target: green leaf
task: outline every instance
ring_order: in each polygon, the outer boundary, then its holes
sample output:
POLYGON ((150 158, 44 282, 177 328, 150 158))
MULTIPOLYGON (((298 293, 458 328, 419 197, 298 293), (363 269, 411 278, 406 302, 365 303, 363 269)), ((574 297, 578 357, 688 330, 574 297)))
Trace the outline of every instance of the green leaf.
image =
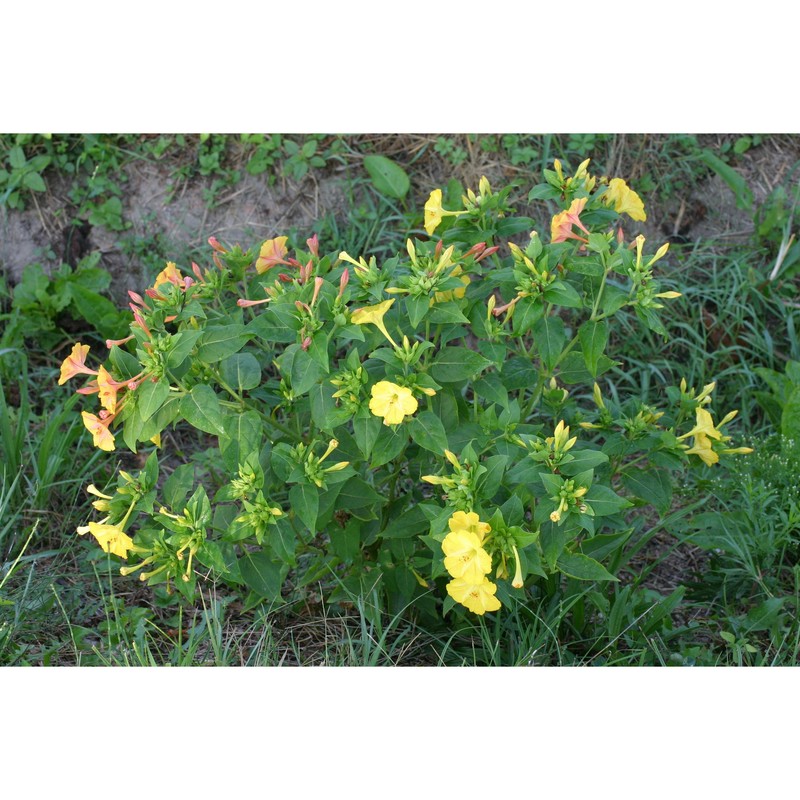
POLYGON ((424 318, 430 307, 430 298, 427 296, 407 296, 404 302, 410 325, 413 329, 417 328, 419 324, 424 318))
POLYGON ((408 424, 409 432, 413 441, 427 450, 440 455, 449 447, 444 426, 437 415, 430 411, 423 411, 412 418, 408 424))
POLYGON ((491 361, 475 351, 462 347, 453 346, 442 349, 432 363, 431 372, 434 379, 442 383, 449 383, 458 382, 469 379, 490 365, 491 361))
POLYGON ((653 505, 661 514, 665 514, 669 509, 671 504, 673 488, 669 474, 664 470, 654 468, 648 469, 638 469, 634 467, 622 472, 622 482, 626 489, 636 496, 653 505))
POLYGON ((175 369, 182 365, 189 356, 203 332, 199 330, 185 330, 171 336, 170 341, 171 348, 167 357, 167 366, 172 369, 175 369))
POLYGON ((181 414, 191 425, 204 432, 216 435, 224 435, 223 418, 218 398, 211 387, 203 384, 198 384, 192 388, 191 392, 181 400, 181 414))
POLYGON ((376 189, 385 196, 397 199, 402 199, 408 193, 410 186, 409 178, 403 168, 385 156, 377 155, 368 155, 363 158, 364 165, 376 189))
POLYGON ((376 492, 375 489, 358 476, 354 476, 345 483, 341 490, 337 499, 337 508, 351 511, 385 501, 385 498, 376 492))
POLYGON ((287 306, 277 306, 265 310, 247 325, 247 331, 270 344, 277 343, 296 343, 301 325, 299 318, 287 306))
POLYGON ((595 516, 608 516, 616 513, 631 506, 630 502, 616 494, 613 490, 603 485, 596 484, 592 486, 584 497, 585 502, 591 507, 594 512, 595 516))
POLYGON ((251 353, 236 353, 224 359, 220 365, 220 373, 223 379, 228 385, 241 391, 247 391, 258 387, 261 382, 261 367, 255 356, 251 353))
POLYGON ((581 580, 592 581, 619 581, 608 572, 601 564, 593 559, 578 553, 562 553, 556 563, 556 568, 565 575, 581 580))
POLYGON ((788 439, 792 439, 796 442, 800 442, 800 386, 792 390, 787 400, 781 416, 781 432, 784 437, 788 439))
POLYGON ((557 561, 561 555, 567 543, 571 541, 577 536, 580 529, 576 526, 572 526, 566 523, 560 526, 546 520, 541 526, 540 541, 544 557, 551 570, 555 569, 557 561))
POLYGON ((175 509, 179 508, 193 486, 194 480, 194 464, 184 464, 178 466, 167 479, 164 484, 162 494, 165 504, 168 508, 175 509))
POLYGON ((291 487, 289 494, 289 501, 292 508, 303 523, 312 535, 316 535, 316 525, 319 509, 319 492, 316 487, 308 484, 299 484, 291 487))
POLYGON ((323 431, 327 433, 332 433, 334 429, 348 420, 352 415, 344 406, 337 406, 334 396, 334 388, 329 382, 324 381, 314 385, 309 392, 311 415, 314 424, 323 431))
POLYGON ((478 397, 490 403, 495 403, 504 408, 508 408, 509 400, 508 391, 504 385, 498 373, 492 372, 485 375, 477 380, 473 384, 473 389, 477 393, 478 397))
POLYGON ((242 324, 232 323, 224 325, 210 326, 206 328, 198 344, 197 351, 197 358, 206 363, 213 363, 221 360, 239 351, 246 343, 251 335, 242 324))
POLYGON ((291 386, 295 395, 301 396, 310 390, 322 375, 323 371, 318 361, 314 359, 305 351, 300 348, 298 348, 294 355, 291 368, 291 386))
POLYGON ((596 377, 598 373, 598 363, 600 358, 604 353, 608 339, 608 325, 604 320, 596 321, 587 320, 580 327, 578 333, 585 364, 592 377, 596 377))
POLYGON ((717 173, 735 194, 737 208, 744 210, 751 210, 753 203, 753 194, 744 178, 735 170, 708 149, 702 149, 700 157, 713 171, 717 173))
POLYGON ((30 172, 25 174, 22 181, 23 186, 28 189, 33 191, 42 192, 46 191, 46 186, 44 181, 40 174, 36 172, 30 172))
POLYGON ((560 469, 561 473, 568 476, 573 476, 583 471, 596 468, 595 467, 608 463, 609 457, 601 451, 589 449, 573 450, 569 451, 569 455, 573 455, 573 460, 561 464, 560 469))
POLYGON ((282 566, 274 561, 266 551, 262 550, 253 553, 247 552, 238 560, 238 566, 243 580, 248 587, 259 595, 266 598, 274 603, 282 603, 281 594, 281 588, 284 576, 282 566))
POLYGON ((548 370, 552 370, 561 355, 566 340, 563 321, 559 317, 553 316, 545 316, 533 325, 533 335, 542 361, 548 370))
POLYGON ((451 302, 437 303, 430 309, 428 317, 432 323, 441 324, 462 324, 469 323, 468 319, 461 310, 457 302, 449 301, 451 302))
POLYGON ((374 446, 370 463, 371 467, 375 468, 387 463, 398 456, 404 449, 408 441, 409 433, 405 424, 390 426, 381 424, 381 428, 374 446))
POLYGON ((220 450, 224 464, 230 473, 236 473, 239 465, 244 463, 249 455, 260 451, 262 442, 262 425, 261 420, 257 412, 253 410, 231 415, 226 415, 223 420, 225 435, 220 437, 219 442, 220 450))
POLYGON ((365 414, 356 416, 353 421, 354 438, 358 447, 365 459, 369 459, 372 453, 373 448, 381 429, 382 423, 380 419, 373 414, 365 414))
POLYGON ((142 421, 148 420, 162 405, 170 393, 169 384, 166 380, 161 380, 154 382, 146 379, 136 392, 137 402, 137 407, 142 421))
POLYGON ((552 283, 543 293, 543 297, 546 302, 559 306, 571 308, 582 308, 583 304, 581 297, 575 288, 571 284, 558 280, 552 283))
POLYGON ((14 146, 8 152, 8 158, 12 169, 18 170, 24 168, 26 164, 26 160, 23 149, 18 146, 14 146))
POLYGON ((379 535, 385 539, 411 537, 424 531, 428 531, 430 527, 430 523, 424 511, 417 505, 416 505, 400 513, 396 513, 390 514, 390 521, 386 528, 379 535))
POLYGON ((544 313, 544 304, 538 299, 524 298, 516 304, 512 318, 512 328, 515 334, 521 336, 528 332, 532 326, 542 318, 544 313))

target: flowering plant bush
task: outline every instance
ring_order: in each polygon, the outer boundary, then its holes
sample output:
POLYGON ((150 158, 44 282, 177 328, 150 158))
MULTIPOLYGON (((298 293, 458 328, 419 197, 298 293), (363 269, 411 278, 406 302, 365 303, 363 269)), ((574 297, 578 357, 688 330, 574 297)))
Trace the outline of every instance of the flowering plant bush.
POLYGON ((645 328, 667 336, 659 312, 678 292, 662 290, 654 270, 669 246, 646 256, 644 236, 626 241, 625 220, 645 220, 644 204, 622 179, 591 176, 586 161, 569 178, 558 161, 528 197, 559 204, 543 236, 530 219, 513 215, 509 187, 495 193, 485 178, 448 211, 437 188, 423 209, 426 237, 408 238, 406 251, 384 261, 344 252, 322 255, 316 235, 295 249, 283 235, 247 251, 210 239, 212 265, 181 270, 170 262, 143 295, 130 291, 133 319, 127 339, 108 341, 108 360, 93 367, 89 347, 78 342, 62 366, 60 381, 90 375, 80 394, 98 394, 99 409, 81 414, 97 448, 153 449, 139 473, 119 472, 116 488, 107 495, 90 486, 100 518, 77 530, 94 536, 103 550, 125 561, 120 572, 194 596, 197 579, 214 578, 248 592, 248 602, 282 602, 284 594, 326 580, 333 601, 375 589, 393 612, 413 603, 425 613, 497 613, 566 577, 580 581, 613 581, 615 558, 633 532, 626 510, 650 503, 663 514, 671 503, 673 472, 739 452, 721 431, 735 411, 716 423, 709 408, 713 388, 667 387, 663 409, 619 396, 613 383, 614 316, 631 309, 645 328), (163 469, 162 433, 182 421, 208 437, 215 452, 209 469, 196 477, 192 463, 163 469))

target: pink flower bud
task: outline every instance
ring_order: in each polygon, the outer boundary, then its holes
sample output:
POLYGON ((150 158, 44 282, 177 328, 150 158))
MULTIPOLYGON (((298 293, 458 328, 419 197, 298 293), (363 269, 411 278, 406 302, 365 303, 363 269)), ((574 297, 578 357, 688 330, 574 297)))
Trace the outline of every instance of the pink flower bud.
POLYGON ((442 251, 443 247, 443 243, 441 239, 437 242, 435 249, 434 254, 434 255, 437 259, 439 257, 442 251))
POLYGON ((345 268, 340 278, 339 286, 339 290, 338 297, 341 298, 347 285, 349 281, 349 269, 345 268))
POLYGON ((145 292, 146 296, 152 299, 162 300, 162 301, 167 299, 159 293, 159 292, 152 288, 148 288, 145 292))
POLYGON ((317 234, 315 234, 305 242, 313 256, 319 257, 318 244, 319 246, 318 238, 317 234))
POLYGON ((130 297, 134 302, 142 307, 147 306, 144 300, 140 295, 130 290, 129 289, 128 293, 130 297))
POLYGON ((286 274, 284 273, 278 273, 278 278, 282 281, 286 283, 290 283, 292 282, 292 278, 286 274))
POLYGON ((312 341, 311 337, 306 337, 303 341, 301 346, 302 350, 307 351, 310 346, 312 342, 312 341))
POLYGON ((486 242, 481 242, 474 245, 465 253, 465 257, 476 256, 480 254, 486 247, 486 242))
POLYGON ((224 253, 228 252, 224 248, 216 238, 212 236, 208 239, 208 243, 215 251, 219 253, 224 253))
POLYGON ((498 246, 492 246, 483 251, 474 261, 479 262, 484 259, 492 255, 497 252, 501 248, 498 246))
POLYGON ((203 282, 203 277, 200 269, 198 265, 194 262, 192 262, 192 269, 199 282, 203 282))
POLYGON ((132 335, 123 339, 117 340, 106 339, 106 345, 109 350, 114 346, 121 346, 129 341, 135 337, 132 335))
POLYGON ((313 307, 317 301, 320 290, 324 280, 323 278, 318 276, 315 279, 314 291, 310 306, 313 307))

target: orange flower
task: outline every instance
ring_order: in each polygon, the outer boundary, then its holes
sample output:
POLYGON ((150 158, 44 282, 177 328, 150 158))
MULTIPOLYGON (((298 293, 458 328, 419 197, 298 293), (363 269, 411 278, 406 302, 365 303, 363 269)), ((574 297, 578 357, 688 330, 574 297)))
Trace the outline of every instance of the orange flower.
POLYGON ((108 372, 102 365, 99 369, 97 383, 99 391, 99 396, 102 407, 114 414, 116 410, 118 390, 126 384, 124 383, 116 382, 108 372))
POLYGON ((572 232, 573 225, 578 227, 588 235, 589 231, 585 227, 580 220, 579 215, 583 210, 588 199, 586 197, 573 200, 568 210, 563 211, 553 217, 551 227, 551 238, 553 243, 558 243, 566 240, 572 238, 585 242, 586 240, 578 236, 572 232))
POLYGON ((265 241, 261 247, 259 256, 256 262, 256 270, 260 274, 279 264, 287 264, 284 258, 288 251, 286 245, 288 238, 287 236, 282 236, 265 241))
POLYGON ((63 385, 66 381, 79 374, 84 374, 97 375, 97 372, 86 367, 85 363, 85 359, 90 349, 90 346, 77 343, 74 346, 70 354, 64 361, 61 366, 60 378, 57 385, 63 385))
POLYGON ((93 444, 100 449, 107 451, 113 451, 115 448, 115 442, 113 434, 109 431, 108 426, 113 416, 102 420, 95 415, 87 412, 81 412, 82 419, 85 426, 93 436, 93 444))

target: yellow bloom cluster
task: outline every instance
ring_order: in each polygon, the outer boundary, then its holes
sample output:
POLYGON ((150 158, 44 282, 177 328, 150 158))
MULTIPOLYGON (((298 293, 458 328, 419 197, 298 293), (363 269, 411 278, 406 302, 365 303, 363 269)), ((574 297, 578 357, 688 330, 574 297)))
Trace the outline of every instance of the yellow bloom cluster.
MULTIPOLYGON (((694 428, 685 434, 678 437, 679 441, 693 435, 693 447, 685 449, 687 453, 697 455, 708 467, 719 462, 719 454, 713 447, 713 440, 723 445, 732 438, 721 433, 721 428, 730 421, 739 413, 735 410, 729 413, 715 426, 711 415, 706 409, 699 407, 696 410, 696 424, 694 428)), ((753 452, 752 448, 745 447, 733 448, 724 447, 718 450, 724 454, 748 454, 753 452)))
POLYGON ((491 529, 488 523, 481 522, 478 515, 473 512, 456 511, 449 521, 450 532, 443 541, 442 548, 445 555, 444 566, 453 579, 447 585, 447 592, 455 601, 463 605, 475 614, 482 615, 489 611, 497 611, 502 605, 495 595, 498 587, 486 577, 493 567, 491 557, 483 547, 484 537, 491 529))

